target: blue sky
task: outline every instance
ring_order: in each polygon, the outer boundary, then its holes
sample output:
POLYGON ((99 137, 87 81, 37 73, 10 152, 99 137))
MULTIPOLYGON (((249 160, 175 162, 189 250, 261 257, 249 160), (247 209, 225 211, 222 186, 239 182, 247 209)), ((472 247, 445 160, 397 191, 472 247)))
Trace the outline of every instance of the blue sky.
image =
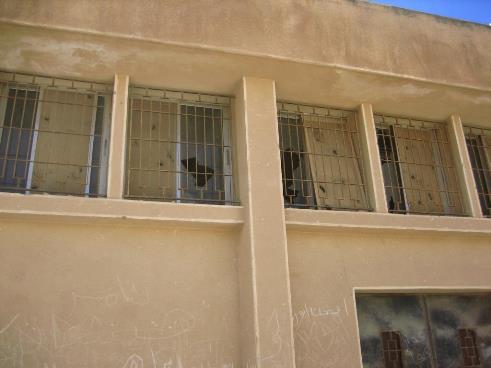
POLYGON ((491 0, 368 0, 374 3, 389 5, 415 10, 427 13, 435 14, 458 19, 489 25, 491 22, 491 0))

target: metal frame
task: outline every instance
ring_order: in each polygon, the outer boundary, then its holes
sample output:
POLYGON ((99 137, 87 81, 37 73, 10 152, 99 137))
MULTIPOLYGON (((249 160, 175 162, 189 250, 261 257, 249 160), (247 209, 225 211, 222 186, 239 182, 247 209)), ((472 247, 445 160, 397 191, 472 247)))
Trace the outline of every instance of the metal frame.
POLYGON ((282 164, 283 194, 286 207, 318 209, 324 209, 370 211, 371 207, 366 185, 364 165, 361 150, 361 139, 357 112, 338 108, 304 105, 288 102, 279 101, 277 105, 278 109, 278 124, 280 139, 280 152, 282 164), (291 118, 297 123, 291 124, 291 118))
POLYGON ((484 216, 491 217, 491 128, 483 128, 469 125, 464 125, 463 128, 466 141, 466 144, 471 162, 472 170, 478 194, 481 210, 484 216))
POLYGON ((40 113, 42 108, 44 89, 39 89, 39 98, 37 104, 37 108, 35 114, 35 118, 34 131, 30 150, 31 150, 30 154, 28 174, 26 186, 27 191, 26 194, 30 194, 29 190, 31 189, 33 171, 34 167, 33 163, 34 163, 36 149, 37 147, 37 141, 39 129, 40 113))
MULTIPOLYGON (((27 194, 39 192, 57 194, 65 194, 85 196, 102 196, 106 195, 109 129, 110 125, 110 112, 109 103, 112 92, 112 86, 108 84, 71 80, 53 77, 7 72, 0 71, 0 78, 1 92, 6 91, 5 98, 0 98, 0 140, 3 133, 3 126, 9 95, 11 89, 38 92, 33 119, 33 124, 29 138, 29 154, 25 188, 13 188, 14 191, 19 191, 27 194), (46 101, 45 91, 77 92, 93 96, 94 102, 89 138, 89 142, 86 165, 84 164, 86 176, 83 193, 62 192, 48 189, 38 190, 32 190, 33 173, 37 164, 36 157, 39 134, 41 114, 44 102, 61 106, 65 105, 65 102, 51 101, 46 101), (95 133, 96 115, 99 108, 104 108, 102 120, 102 133, 100 138, 101 152, 99 159, 99 165, 97 193, 90 193, 91 179, 91 172, 93 168, 92 159, 95 133), (98 105, 99 97, 103 99, 104 107, 98 105)), ((81 133, 66 133, 56 129, 44 132, 85 136, 81 133)), ((70 164, 63 164, 49 161, 42 164, 77 166, 70 164)), ((25 105, 21 113, 24 114, 25 105)))
MULTIPOLYGON (((361 288, 363 289, 355 289, 353 295, 355 299, 355 305, 356 313, 357 315, 359 306, 356 300, 357 296, 364 297, 382 297, 412 296, 418 298, 422 303, 421 307, 426 328, 430 353, 429 357, 431 366, 433 367, 437 367, 436 347, 434 329, 431 323, 431 319, 429 311, 428 298, 441 296, 446 297, 491 297, 491 294, 489 290, 482 290, 478 291, 472 290, 455 290, 445 289, 445 291, 437 292, 430 290, 420 289, 422 290, 404 292, 400 290, 391 290, 387 289, 379 290, 361 288)), ((358 341, 358 346, 361 352, 360 324, 357 321, 358 341)), ((481 352, 477 344, 472 346, 476 351, 478 355, 478 362, 482 361, 481 356, 481 352)), ((479 365, 463 365, 463 367, 482 367, 480 362, 479 365)), ((459 338, 459 348, 461 349, 462 359, 464 353, 460 341, 460 335, 459 338)), ((456 331, 460 334, 462 328, 458 328, 456 331)), ((467 330, 470 328, 463 328, 467 330)))
POLYGON ((448 134, 446 123, 411 118, 374 114, 378 144, 384 176, 384 184, 389 212, 404 214, 410 213, 419 214, 444 215, 464 216, 464 206, 460 187, 448 134))
MULTIPOLYGON (((177 91, 136 86, 130 86, 127 141, 125 179, 125 198, 134 199, 172 201, 183 203, 230 204, 238 204, 234 196, 231 135, 231 106, 232 98, 228 96, 220 96, 181 91, 177 91), (221 142, 210 144, 206 142, 202 144, 196 143, 189 144, 203 145, 203 149, 220 147, 222 156, 221 163, 222 173, 219 175, 223 181, 223 199, 220 195, 219 199, 195 198, 185 198, 182 191, 182 173, 191 173, 181 167, 182 153, 182 145, 188 143, 182 141, 182 110, 183 106, 216 110, 220 110, 221 142), (150 101, 150 111, 144 110, 143 105, 140 107, 141 119, 143 119, 143 112, 153 113, 151 102, 155 101, 172 104, 176 107, 175 117, 171 110, 167 113, 154 111, 160 115, 168 114, 169 124, 174 123, 170 120, 175 119, 175 136, 162 140, 160 133, 157 139, 151 137, 148 139, 140 137, 132 137, 133 119, 133 99, 141 99, 141 101, 150 101), (160 156, 160 143, 174 144, 173 153, 175 161, 173 170, 145 169, 142 163, 142 156, 137 168, 131 167, 132 157, 132 141, 142 141, 159 142, 158 151, 160 156), (163 188, 161 195, 157 196, 136 193, 135 189, 131 188, 131 171, 145 171, 158 173, 158 188, 163 188), (162 171, 174 177, 175 187, 174 196, 165 195, 165 187, 160 183, 162 171)), ((204 190, 208 191, 208 185, 213 185, 217 194, 216 184, 217 176, 212 174, 214 185, 206 182, 204 190)), ((195 181, 201 172, 194 172, 195 181)), ((143 126, 143 121, 140 121, 140 130, 143 126)), ((173 131, 169 125, 169 134, 173 131)), ((206 137, 206 126, 203 131, 206 137)), ((214 168, 217 163, 213 160, 214 168)), ((140 145, 140 157, 142 150, 140 145)))

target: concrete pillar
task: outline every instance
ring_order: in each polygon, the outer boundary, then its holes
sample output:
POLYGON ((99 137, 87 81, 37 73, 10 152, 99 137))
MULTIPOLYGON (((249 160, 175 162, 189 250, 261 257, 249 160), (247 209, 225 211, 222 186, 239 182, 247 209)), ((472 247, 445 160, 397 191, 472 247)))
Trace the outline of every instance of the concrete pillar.
POLYGON ((245 368, 250 367, 279 367, 286 368, 295 366, 293 339, 293 328, 286 234, 282 189, 276 104, 275 84, 272 80, 244 77, 237 89, 235 103, 237 155, 240 199, 245 211, 245 223, 243 227, 238 251, 239 261, 240 308, 241 324, 241 366, 245 368))
POLYGON ((359 118, 361 125, 360 131, 362 146, 362 154, 364 162, 365 178, 372 207, 375 212, 382 213, 387 213, 388 209, 385 192, 384 182, 378 145, 372 107, 372 104, 363 103, 358 109, 359 118))
POLYGON ((456 170, 462 194, 463 205, 467 214, 473 217, 483 217, 476 185, 469 156, 462 124, 461 119, 459 115, 452 115, 449 119, 449 139, 455 161, 456 170))
POLYGON ((127 112, 128 96, 129 76, 125 75, 115 74, 114 91, 112 103, 111 133, 110 136, 110 147, 108 169, 107 198, 119 199, 123 197, 124 183, 125 152, 126 142, 126 130, 127 112))

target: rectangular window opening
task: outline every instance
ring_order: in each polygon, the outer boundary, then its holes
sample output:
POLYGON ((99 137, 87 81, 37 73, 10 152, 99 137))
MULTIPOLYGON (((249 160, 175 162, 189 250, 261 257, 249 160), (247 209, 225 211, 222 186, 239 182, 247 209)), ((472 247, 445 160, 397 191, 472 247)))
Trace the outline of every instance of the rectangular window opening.
POLYGON ((463 216, 464 212, 459 185, 447 133, 446 125, 442 123, 379 115, 375 115, 376 129, 387 203, 389 212, 404 214, 408 213, 415 214, 446 215, 463 216))
POLYGON ((112 88, 111 84, 105 84, 14 73, 0 72, 0 190, 8 192, 64 194, 94 197, 106 195, 107 162, 109 146, 112 88))
POLYGON ((491 293, 467 294, 378 294, 356 293, 356 304, 363 368, 370 368, 478 368, 491 367, 491 312, 491 293))
POLYGON ((336 210, 354 210, 369 211, 370 207, 364 177, 363 161, 361 156, 360 139, 356 112, 322 107, 317 107, 278 102, 278 122, 280 142, 280 150, 284 201, 285 207, 336 210))
POLYGON ((170 201, 182 203, 229 204, 237 204, 234 196, 232 172, 231 115, 231 97, 215 96, 131 86, 130 93, 125 197, 132 199, 170 201))
POLYGON ((464 131, 468 150, 474 177, 481 207, 483 215, 487 217, 491 217, 491 129, 464 126, 464 131))

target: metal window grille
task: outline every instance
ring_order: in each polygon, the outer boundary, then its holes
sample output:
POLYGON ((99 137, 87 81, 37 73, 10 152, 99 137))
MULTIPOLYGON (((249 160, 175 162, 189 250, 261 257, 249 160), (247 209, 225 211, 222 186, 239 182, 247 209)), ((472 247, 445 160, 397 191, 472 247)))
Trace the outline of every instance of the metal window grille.
POLYGON ((402 357, 401 340, 400 331, 381 331, 382 342, 382 346, 384 359, 384 368, 403 368, 402 357))
POLYGON ((472 167, 478 193, 483 215, 491 218, 491 129, 486 129, 474 127, 469 127, 465 126, 464 131, 468 150, 472 167))
POLYGON ((110 110, 113 85, 0 71, 0 190, 21 193, 45 193, 90 196, 104 196, 106 192, 107 164, 110 129, 110 110))
POLYGON ((463 208, 459 186, 450 147, 446 125, 442 123, 379 115, 375 115, 377 135, 387 201, 390 213, 407 213, 441 215, 463 215, 463 208))
POLYGON ((215 204, 235 204, 232 175, 231 114, 231 97, 201 94, 131 86, 130 90, 127 159, 125 196, 132 199, 153 200, 215 204))
POLYGON ((463 367, 468 368, 480 368, 481 366, 478 346, 476 332, 472 329, 464 328, 459 330, 459 337, 460 347, 462 351, 463 367))
POLYGON ((363 163, 361 153, 359 131, 355 112, 324 107, 318 107, 278 102, 278 117, 284 201, 286 207, 321 209, 352 210, 370 210, 369 202, 365 184, 363 163))

